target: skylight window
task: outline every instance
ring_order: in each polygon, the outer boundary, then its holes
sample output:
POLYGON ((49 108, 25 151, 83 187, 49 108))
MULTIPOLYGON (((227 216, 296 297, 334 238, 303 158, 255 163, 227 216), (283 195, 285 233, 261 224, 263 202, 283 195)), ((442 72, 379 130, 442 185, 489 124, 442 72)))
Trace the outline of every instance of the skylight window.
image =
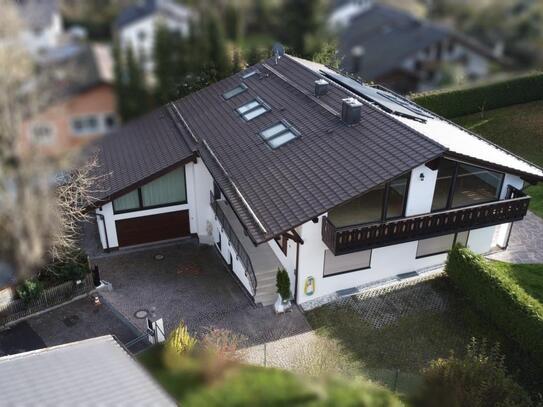
POLYGON ((228 100, 242 93, 248 89, 247 85, 246 84, 242 83, 241 84, 223 94, 223 99, 228 100))
POLYGON ((239 114, 247 121, 249 121, 261 115, 271 109, 261 100, 257 98, 236 109, 239 114))
POLYGON ((276 124, 261 132, 261 135, 271 148, 275 149, 299 137, 300 133, 286 122, 282 120, 282 122, 276 124))
POLYGON ((250 70, 252 71, 248 71, 243 74, 242 73, 242 78, 245 79, 247 79, 260 72, 257 70, 250 70))

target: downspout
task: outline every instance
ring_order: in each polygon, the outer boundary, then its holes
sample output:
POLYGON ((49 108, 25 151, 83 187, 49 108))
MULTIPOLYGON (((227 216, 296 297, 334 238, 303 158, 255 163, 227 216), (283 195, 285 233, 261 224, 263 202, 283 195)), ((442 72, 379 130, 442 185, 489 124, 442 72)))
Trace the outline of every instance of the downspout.
POLYGON ((297 305, 298 301, 298 277, 299 257, 299 251, 300 243, 298 242, 296 242, 296 263, 294 272, 295 276, 295 295, 294 301, 297 305))
POLYGON ((109 243, 107 229, 105 220, 105 216, 102 214, 95 212, 96 216, 100 218, 102 222, 104 230, 105 238, 106 242, 106 246, 105 251, 108 252, 109 252, 110 248, 109 243))

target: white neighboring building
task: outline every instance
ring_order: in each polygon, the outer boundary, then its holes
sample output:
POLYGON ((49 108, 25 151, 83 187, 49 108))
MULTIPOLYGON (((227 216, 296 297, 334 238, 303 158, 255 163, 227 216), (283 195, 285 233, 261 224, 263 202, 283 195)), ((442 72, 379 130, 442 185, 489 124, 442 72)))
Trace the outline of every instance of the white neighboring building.
POLYGON ((57 46, 61 43, 63 33, 62 18, 58 0, 16 0, 15 3, 20 16, 24 25, 24 29, 22 35, 22 40, 24 45, 32 54, 37 55, 57 46))
POLYGON ((276 64, 273 58, 159 109, 121 128, 118 132, 101 140, 99 157, 107 180, 95 209, 102 248, 109 250, 156 241, 194 236, 203 244, 214 244, 227 265, 257 304, 269 305, 276 299, 275 276, 278 267, 284 267, 290 275, 294 300, 304 303, 419 273, 442 264, 454 243, 464 244, 479 254, 495 248, 506 248, 512 223, 525 217, 530 198, 521 191, 526 183, 543 181, 542 169, 427 111, 385 89, 363 85, 314 63, 286 56, 276 64))
POLYGON ((155 31, 158 24, 162 24, 173 31, 178 31, 183 35, 187 35, 189 30, 190 21, 193 16, 192 10, 172 0, 144 0, 137 2, 132 6, 125 8, 118 17, 115 24, 116 35, 120 43, 121 48, 125 49, 130 46, 143 62, 145 71, 150 74, 153 69, 152 53, 153 51, 155 31))

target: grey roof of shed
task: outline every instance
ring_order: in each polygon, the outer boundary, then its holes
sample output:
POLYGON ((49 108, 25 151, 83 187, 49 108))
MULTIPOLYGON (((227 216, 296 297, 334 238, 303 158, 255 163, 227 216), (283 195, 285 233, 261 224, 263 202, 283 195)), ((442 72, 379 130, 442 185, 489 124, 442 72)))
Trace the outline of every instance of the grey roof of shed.
POLYGON ((74 405, 138 405, 175 406, 176 404, 166 393, 111 335, 0 358, 0 384, 1 404, 6 405, 74 405))
POLYGON ((442 154, 447 149, 363 101, 362 121, 354 126, 347 126, 340 120, 341 100, 354 95, 340 87, 330 83, 329 93, 317 100, 313 95, 314 81, 321 76, 285 55, 276 66, 271 59, 252 68, 261 72, 244 80, 249 89, 237 96, 225 101, 221 94, 239 85, 242 79, 239 73, 175 102, 177 108, 193 133, 202 139, 199 151, 205 163, 230 202, 255 243, 261 243, 278 234, 293 228, 360 194, 442 154), (286 120, 301 133, 301 137, 273 151, 258 133, 280 120, 286 120), (270 111, 249 122, 244 121, 235 109, 258 97, 271 107, 270 111))
POLYGON ((178 165, 185 160, 192 158, 193 152, 185 138, 181 134, 167 107, 161 107, 127 124, 98 140, 90 149, 90 154, 96 154, 100 166, 98 170, 100 177, 96 199, 102 200, 119 195, 134 187, 134 185, 153 178, 178 165))
POLYGON ((366 81, 376 80, 381 76, 400 68, 403 61, 417 52, 448 38, 452 38, 488 58, 495 59, 490 50, 480 44, 445 27, 425 20, 421 20, 401 10, 382 4, 374 4, 369 10, 365 11, 354 17, 340 35, 340 53, 344 58, 342 62, 342 68, 350 71, 352 67, 350 57, 352 48, 356 46, 363 46, 365 50, 361 70, 357 73, 366 81))

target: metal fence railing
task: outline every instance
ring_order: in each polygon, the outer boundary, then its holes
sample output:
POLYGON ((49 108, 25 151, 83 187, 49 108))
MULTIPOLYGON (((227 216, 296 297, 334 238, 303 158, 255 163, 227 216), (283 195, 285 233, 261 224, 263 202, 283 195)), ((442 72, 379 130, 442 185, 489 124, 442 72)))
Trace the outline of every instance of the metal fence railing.
POLYGON ((69 281, 53 287, 46 289, 36 298, 27 302, 20 299, 14 300, 6 304, 0 306, 0 326, 2 326, 54 306, 59 305, 80 295, 86 294, 95 289, 93 281, 93 277, 90 272, 78 284, 74 281, 69 281))

